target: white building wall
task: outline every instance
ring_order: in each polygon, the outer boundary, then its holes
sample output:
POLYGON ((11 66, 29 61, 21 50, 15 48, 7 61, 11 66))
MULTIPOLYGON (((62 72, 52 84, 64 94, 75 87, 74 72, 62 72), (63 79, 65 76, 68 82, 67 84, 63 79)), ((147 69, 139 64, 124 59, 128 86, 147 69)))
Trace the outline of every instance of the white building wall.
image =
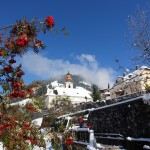
MULTIPOLYGON (((72 104, 78 104, 84 102, 89 102, 94 100, 92 98, 88 98, 86 99, 83 97, 74 97, 76 96, 72 97, 74 96, 68 98, 71 100, 72 104)), ((53 95, 49 96, 47 96, 46 101, 46 107, 49 108, 51 107, 51 104, 52 100, 56 98, 56 95, 51 96, 53 95)))
POLYGON ((66 82, 66 88, 73 88, 73 83, 71 82, 66 82))

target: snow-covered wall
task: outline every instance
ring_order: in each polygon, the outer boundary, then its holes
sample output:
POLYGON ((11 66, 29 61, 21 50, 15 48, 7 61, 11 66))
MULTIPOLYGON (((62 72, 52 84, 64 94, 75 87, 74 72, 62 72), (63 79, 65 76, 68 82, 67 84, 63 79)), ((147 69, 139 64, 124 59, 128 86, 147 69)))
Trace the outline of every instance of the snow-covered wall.
POLYGON ((95 135, 97 136, 96 138, 96 142, 108 145, 121 145, 126 149, 131 150, 136 149, 134 150, 139 150, 143 149, 144 145, 146 145, 150 146, 150 95, 148 94, 137 97, 109 104, 103 106, 92 110, 90 112, 88 120, 94 130, 95 135))
MULTIPOLYGON (((146 95, 148 96, 143 96, 138 98, 132 99, 131 99, 113 104, 100 107, 91 111, 89 115, 89 122, 94 130, 95 133, 103 133, 120 134, 124 136, 124 137, 141 138, 149 138, 150 140, 150 105, 148 105, 150 100, 150 96, 146 95)), ((99 141, 100 143, 104 142, 104 138, 103 140, 99 141)))

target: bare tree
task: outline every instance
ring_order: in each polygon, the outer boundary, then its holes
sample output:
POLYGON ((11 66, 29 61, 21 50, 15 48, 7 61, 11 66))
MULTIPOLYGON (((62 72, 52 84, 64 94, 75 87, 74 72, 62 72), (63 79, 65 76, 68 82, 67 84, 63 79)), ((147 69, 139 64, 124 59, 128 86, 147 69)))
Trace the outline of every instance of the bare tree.
POLYGON ((135 56, 132 60, 136 63, 140 64, 144 64, 149 65, 150 63, 150 11, 148 9, 143 10, 138 8, 135 16, 128 16, 129 30, 130 36, 130 38, 129 42, 131 46, 137 50, 138 50, 137 56, 135 56))

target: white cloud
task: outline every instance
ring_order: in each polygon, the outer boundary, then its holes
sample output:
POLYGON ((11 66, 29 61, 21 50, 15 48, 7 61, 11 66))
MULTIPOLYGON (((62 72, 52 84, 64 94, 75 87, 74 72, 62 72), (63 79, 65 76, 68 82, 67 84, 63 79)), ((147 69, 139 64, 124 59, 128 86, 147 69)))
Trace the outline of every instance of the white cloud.
POLYGON ((89 62, 96 62, 95 56, 94 55, 84 54, 80 54, 82 55, 77 55, 76 58, 82 62, 88 61, 89 62))
POLYGON ((43 56, 35 54, 25 54, 21 60, 20 60, 23 66, 23 69, 25 69, 27 73, 31 73, 32 74, 40 77, 40 79, 48 79, 51 77, 57 76, 59 75, 66 74, 68 71, 68 69, 70 73, 76 75, 80 75, 86 79, 86 80, 91 82, 97 85, 102 88, 106 88, 108 84, 108 82, 111 86, 113 84, 115 72, 114 71, 112 68, 107 68, 99 67, 99 65, 94 55, 85 54, 79 55, 81 56, 76 56, 76 59, 79 61, 78 64, 74 64, 68 61, 61 59, 49 59, 43 56))
POLYGON ((93 69, 97 69, 98 65, 98 62, 96 60, 94 55, 84 54, 80 54, 82 55, 77 55, 76 58, 78 60, 82 63, 81 64, 89 68, 93 69))

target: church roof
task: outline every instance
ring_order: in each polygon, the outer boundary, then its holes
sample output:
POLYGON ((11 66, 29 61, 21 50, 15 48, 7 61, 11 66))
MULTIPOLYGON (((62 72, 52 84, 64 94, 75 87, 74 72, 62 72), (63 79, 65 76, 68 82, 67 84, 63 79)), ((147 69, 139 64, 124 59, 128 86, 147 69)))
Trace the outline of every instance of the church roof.
POLYGON ((83 97, 92 98, 90 95, 91 92, 86 90, 87 89, 81 88, 83 87, 69 88, 61 87, 58 87, 54 88, 55 89, 49 91, 49 93, 45 94, 50 96, 55 95, 62 96, 77 97, 83 97))

